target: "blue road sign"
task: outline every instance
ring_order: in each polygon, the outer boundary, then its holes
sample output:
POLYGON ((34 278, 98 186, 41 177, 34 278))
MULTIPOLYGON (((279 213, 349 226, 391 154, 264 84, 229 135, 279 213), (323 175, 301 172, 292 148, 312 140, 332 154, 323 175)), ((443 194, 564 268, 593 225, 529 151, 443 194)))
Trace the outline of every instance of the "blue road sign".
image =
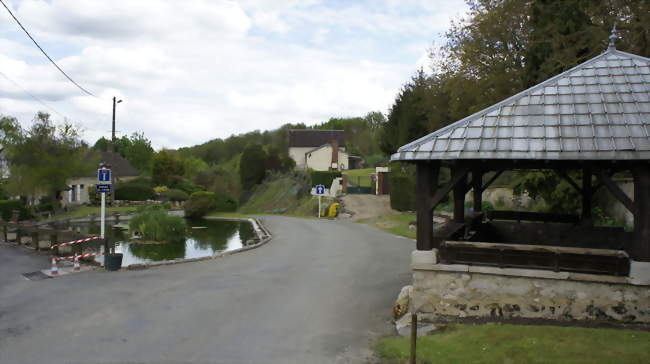
POLYGON ((97 184, 96 187, 96 191, 99 193, 110 193, 111 191, 111 185, 109 184, 97 184))
POLYGON ((316 194, 319 195, 324 195, 325 193, 325 186, 323 185, 318 185, 314 187, 316 188, 316 194))
POLYGON ((98 182, 101 183, 111 183, 111 169, 101 168, 97 170, 98 178, 98 182))

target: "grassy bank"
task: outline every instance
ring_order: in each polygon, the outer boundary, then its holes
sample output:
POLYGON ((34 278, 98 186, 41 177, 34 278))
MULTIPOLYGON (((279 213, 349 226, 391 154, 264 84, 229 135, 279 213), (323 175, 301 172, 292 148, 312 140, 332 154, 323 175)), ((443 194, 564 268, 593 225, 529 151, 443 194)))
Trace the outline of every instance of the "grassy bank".
POLYGON ((370 225, 392 234, 414 239, 416 237, 416 233, 415 229, 409 229, 409 223, 416 220, 416 213, 398 213, 396 214, 384 215, 379 217, 361 220, 358 222, 370 225))
MULTIPOLYGON (((54 215, 49 219, 44 219, 43 221, 64 219, 71 218, 78 218, 90 216, 91 214, 100 215, 100 208, 92 206, 80 206, 80 207, 62 214, 58 214, 54 215)), ((130 214, 135 212, 137 208, 135 207, 106 207, 106 214, 108 215, 112 213, 117 212, 121 214, 130 214)))
MULTIPOLYGON (((456 325, 438 334, 419 338, 417 342, 417 356, 420 363, 590 363, 647 363, 650 357, 650 332, 627 330, 547 326, 508 325, 504 324, 486 324, 477 326, 467 325, 456 325)), ((406 363, 409 357, 409 338, 384 338, 376 344, 375 353, 386 363, 406 363)))

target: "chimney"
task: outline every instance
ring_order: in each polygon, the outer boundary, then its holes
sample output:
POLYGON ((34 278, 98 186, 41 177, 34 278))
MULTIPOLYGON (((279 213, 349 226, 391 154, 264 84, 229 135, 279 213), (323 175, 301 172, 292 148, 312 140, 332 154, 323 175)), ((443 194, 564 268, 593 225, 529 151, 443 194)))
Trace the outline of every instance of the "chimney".
POLYGON ((337 138, 333 138, 331 142, 332 152, 331 163, 331 167, 330 169, 334 170, 338 170, 338 153, 339 147, 337 138))

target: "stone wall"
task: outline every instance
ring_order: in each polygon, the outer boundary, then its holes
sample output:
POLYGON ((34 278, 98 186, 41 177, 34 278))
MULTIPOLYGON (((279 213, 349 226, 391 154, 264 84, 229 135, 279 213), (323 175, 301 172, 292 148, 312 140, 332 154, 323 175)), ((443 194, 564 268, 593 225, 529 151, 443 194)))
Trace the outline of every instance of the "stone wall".
POLYGON ((469 272, 460 272, 437 270, 417 270, 413 271, 413 288, 410 299, 412 310, 433 316, 512 318, 532 318, 570 320, 612 320, 630 322, 650 323, 650 287, 600 282, 591 282, 497 275, 469 272))

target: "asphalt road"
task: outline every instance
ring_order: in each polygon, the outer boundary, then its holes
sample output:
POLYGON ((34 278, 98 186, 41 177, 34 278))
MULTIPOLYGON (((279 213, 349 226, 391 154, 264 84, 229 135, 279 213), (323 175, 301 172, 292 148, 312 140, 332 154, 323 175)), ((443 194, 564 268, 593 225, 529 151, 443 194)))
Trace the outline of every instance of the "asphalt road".
POLYGON ((273 235, 273 240, 260 248, 215 260, 158 267, 140 271, 79 273, 40 281, 27 281, 19 274, 48 267, 47 257, 14 247, 0 246, 0 363, 301 363, 366 362, 374 338, 391 332, 390 319, 392 305, 401 287, 410 281, 409 259, 414 243, 353 222, 277 217, 264 217, 263 221, 273 235))

